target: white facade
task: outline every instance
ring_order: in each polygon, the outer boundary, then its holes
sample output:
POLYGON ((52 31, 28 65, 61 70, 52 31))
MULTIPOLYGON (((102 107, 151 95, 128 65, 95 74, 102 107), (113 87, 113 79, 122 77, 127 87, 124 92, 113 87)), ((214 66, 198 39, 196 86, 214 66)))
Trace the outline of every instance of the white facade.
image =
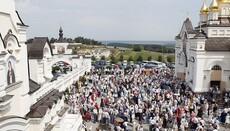
POLYGON ((230 14, 222 10, 226 10, 226 7, 230 8, 229 1, 227 5, 227 3, 219 1, 213 0, 216 1, 216 5, 213 1, 208 10, 205 3, 201 9, 200 22, 198 26, 194 28, 191 22, 188 18, 185 21, 179 34, 175 39, 176 40, 175 53, 175 62, 176 66, 175 71, 175 75, 188 83, 191 88, 194 92, 205 92, 209 91, 210 87, 217 86, 221 90, 230 90, 230 24, 229 20, 226 20, 226 16, 229 18, 230 14))
POLYGON ((28 67, 27 69, 28 61, 20 58, 27 58, 27 47, 24 43, 26 39, 25 34, 28 26, 24 25, 15 11, 14 0, 1 0, 0 10, 1 38, 0 42, 1 46, 0 51, 0 72, 1 76, 0 87, 0 96, 3 100, 0 104, 0 116, 3 117, 10 115, 21 116, 25 116, 29 110, 30 107, 27 101, 30 101, 30 98, 28 94, 29 90, 28 75, 28 67), (8 77, 9 67, 10 64, 13 71, 10 73, 12 77, 8 77))
POLYGON ((64 98, 63 91, 81 76, 91 69, 91 56, 73 56, 68 51, 64 53, 54 53, 48 40, 48 38, 42 37, 37 37, 34 39, 34 43, 26 45, 25 43, 26 39, 26 31, 28 27, 21 20, 17 12, 15 12, 15 4, 14 0, 1 0, 0 9, 0 26, 1 24, 0 33, 0 73, 1 77, 0 82, 0 130, 3 131, 10 130, 29 131, 60 130, 62 131, 70 119, 74 118, 77 123, 75 126, 80 127, 82 120, 80 116, 71 117, 72 115, 68 113, 68 106, 64 102, 64 98), (54 81, 50 81, 53 77, 52 73, 52 64, 61 60, 68 63, 73 67, 72 71, 68 71, 60 77, 59 77, 54 81))

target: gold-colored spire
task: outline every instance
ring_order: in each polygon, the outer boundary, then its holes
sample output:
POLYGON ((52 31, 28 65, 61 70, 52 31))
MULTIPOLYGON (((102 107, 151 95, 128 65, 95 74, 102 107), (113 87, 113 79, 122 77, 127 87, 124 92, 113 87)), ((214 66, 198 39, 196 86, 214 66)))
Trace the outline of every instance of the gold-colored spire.
POLYGON ((213 0, 209 8, 211 10, 209 11, 214 11, 219 10, 219 8, 217 0, 213 0))
POLYGON ((204 0, 202 8, 200 9, 200 13, 203 14, 207 14, 208 12, 208 8, 205 1, 204 0))

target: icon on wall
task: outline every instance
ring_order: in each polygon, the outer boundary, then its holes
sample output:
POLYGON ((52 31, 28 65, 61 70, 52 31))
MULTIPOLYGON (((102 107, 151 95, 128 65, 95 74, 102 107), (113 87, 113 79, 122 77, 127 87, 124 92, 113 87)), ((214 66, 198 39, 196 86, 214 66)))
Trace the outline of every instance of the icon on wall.
POLYGON ((64 54, 65 52, 65 48, 63 46, 59 46, 57 50, 58 54, 64 54))
POLYGON ((15 73, 15 60, 13 58, 9 58, 6 63, 6 69, 7 81, 7 85, 9 85, 16 82, 15 73))

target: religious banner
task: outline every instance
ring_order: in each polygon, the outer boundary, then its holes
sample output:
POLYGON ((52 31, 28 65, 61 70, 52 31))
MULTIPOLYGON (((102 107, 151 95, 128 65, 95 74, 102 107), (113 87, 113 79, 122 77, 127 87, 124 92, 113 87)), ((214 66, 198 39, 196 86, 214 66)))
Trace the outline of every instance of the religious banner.
POLYGON ((58 54, 64 54, 65 52, 65 48, 63 46, 59 46, 57 50, 58 54))

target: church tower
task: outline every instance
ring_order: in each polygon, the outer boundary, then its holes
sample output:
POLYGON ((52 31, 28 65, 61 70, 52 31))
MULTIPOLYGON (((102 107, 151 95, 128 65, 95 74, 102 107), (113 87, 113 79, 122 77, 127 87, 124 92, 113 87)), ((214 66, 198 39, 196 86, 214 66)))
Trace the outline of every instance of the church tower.
POLYGON ((212 0, 210 5, 211 6, 207 7, 205 0, 200 10, 200 18, 198 26, 193 28, 192 25, 185 21, 181 28, 181 32, 175 38, 176 42, 175 51, 175 76, 182 80, 186 81, 190 88, 195 92, 208 92, 210 89, 210 87, 217 87, 221 91, 230 91, 230 36, 230 0, 212 0), (184 53, 183 47, 186 44, 187 51, 184 53), (185 37, 183 36, 190 36, 186 38, 186 42, 184 45, 183 41, 185 37))
POLYGON ((209 10, 206 4, 206 1, 204 1, 203 5, 200 11, 200 25, 204 25, 207 24, 208 18, 208 14, 209 10))
POLYGON ((219 19, 218 21, 219 13, 219 6, 217 0, 213 0, 209 8, 210 12, 209 10, 209 17, 208 15, 209 19, 209 23, 210 25, 215 24, 219 24, 219 19))

